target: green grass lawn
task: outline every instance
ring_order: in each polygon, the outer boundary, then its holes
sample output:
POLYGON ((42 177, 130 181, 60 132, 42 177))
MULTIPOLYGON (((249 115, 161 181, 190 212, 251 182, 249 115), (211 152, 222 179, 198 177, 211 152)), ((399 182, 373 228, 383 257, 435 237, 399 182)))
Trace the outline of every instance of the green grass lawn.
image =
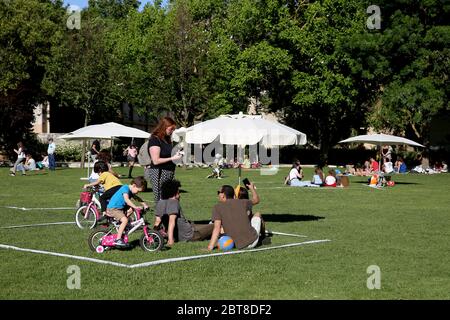
MULTIPOLYGON (((264 215, 269 230, 308 236, 303 238, 274 235, 268 247, 311 240, 330 239, 330 242, 244 254, 230 255, 131 269, 60 257, 0 249, 0 299, 243 299, 448 299, 450 295, 449 243, 448 238, 450 227, 450 174, 394 176, 395 187, 378 190, 364 186, 365 178, 351 176, 349 188, 298 188, 282 186, 283 177, 289 172, 287 168, 272 176, 260 175, 257 170, 243 172, 243 176, 255 182, 262 201, 255 208, 264 215), (67 268, 72 265, 79 266, 81 273, 81 290, 67 289, 67 268), (381 289, 369 290, 367 286, 367 267, 377 265, 381 271, 381 289)), ((38 210, 26 211, 4 208, 10 206, 31 208, 66 207, 74 206, 84 182, 79 179, 86 171, 79 169, 62 169, 49 173, 10 177, 7 169, 0 169, 0 227, 51 222, 74 221, 74 210, 38 210)), ((88 231, 78 229, 75 225, 54 225, 50 226, 9 229, 0 229, 0 244, 93 258, 128 264, 134 264, 170 258, 205 254, 206 242, 176 244, 172 249, 154 253, 143 252, 139 246, 129 251, 116 250, 98 254, 90 251, 87 244, 88 231)), ((181 182, 183 191, 181 203, 187 217, 195 221, 207 222, 217 198, 216 190, 223 184, 237 185, 237 174, 236 170, 225 170, 226 179, 220 180, 206 180, 209 169, 177 169, 176 176, 181 182)), ((144 200, 153 200, 153 193, 142 193, 144 200)), ((127 174, 127 168, 117 168, 118 173, 127 174)), ((142 174, 142 168, 135 168, 135 174, 142 174)), ((312 169, 306 169, 306 177, 312 175, 312 169)))

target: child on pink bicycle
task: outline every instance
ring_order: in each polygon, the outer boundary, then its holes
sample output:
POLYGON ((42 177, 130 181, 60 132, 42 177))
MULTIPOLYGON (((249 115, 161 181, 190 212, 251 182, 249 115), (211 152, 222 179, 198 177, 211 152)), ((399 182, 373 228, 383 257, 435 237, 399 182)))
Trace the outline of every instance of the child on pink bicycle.
MULTIPOLYGON (((147 183, 144 177, 140 176, 135 178, 131 181, 130 185, 123 185, 112 197, 107 207, 107 215, 121 222, 117 235, 115 242, 114 241, 115 246, 122 247, 126 246, 125 242, 122 239, 122 235, 128 223, 128 217, 132 212, 131 208, 135 209, 139 208, 131 201, 131 198, 137 198, 136 195, 140 192, 145 191, 147 183), (125 212, 128 206, 130 209, 125 215, 125 212)), ((142 201, 143 208, 148 209, 148 205, 142 201)))
POLYGON ((122 183, 116 176, 109 172, 109 168, 107 164, 103 161, 97 161, 94 166, 94 172, 99 174, 98 180, 89 184, 84 184, 83 188, 93 187, 102 184, 105 190, 105 192, 101 195, 99 199, 101 206, 101 211, 104 217, 106 213, 107 203, 109 199, 111 199, 114 194, 122 187, 122 183))

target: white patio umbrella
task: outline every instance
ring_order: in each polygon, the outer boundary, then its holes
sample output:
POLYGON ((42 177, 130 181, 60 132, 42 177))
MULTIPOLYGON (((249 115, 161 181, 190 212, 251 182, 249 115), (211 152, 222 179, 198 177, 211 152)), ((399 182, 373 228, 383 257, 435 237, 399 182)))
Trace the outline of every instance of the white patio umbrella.
POLYGON ((177 129, 172 133, 172 137, 171 137, 174 142, 179 142, 184 138, 186 134, 186 130, 187 130, 185 127, 181 127, 177 129))
MULTIPOLYGON (((266 148, 270 148, 275 146, 294 145, 305 145, 307 140, 305 134, 278 122, 265 119, 260 115, 244 115, 242 112, 236 115, 222 115, 214 119, 205 121, 197 124, 186 129, 185 138, 186 142, 192 144, 207 144, 211 143, 217 139, 221 144, 228 145, 237 145, 239 149, 249 145, 254 145, 259 143, 266 148)), ((240 169, 239 171, 239 185, 240 183, 240 169)))
MULTIPOLYGON (((142 130, 131 127, 126 126, 113 122, 108 122, 108 123, 92 125, 81 128, 74 131, 70 133, 63 135, 59 137, 60 139, 71 140, 83 140, 85 141, 91 139, 103 139, 112 140, 112 146, 115 138, 121 137, 142 138, 147 139, 150 137, 150 133, 142 130)), ((89 171, 90 157, 88 157, 88 176, 89 178, 89 171)), ((83 151, 83 158, 84 156, 84 149, 83 151)))
POLYGON ((366 143, 375 145, 379 146, 380 150, 379 170, 381 171, 381 151, 382 145, 409 145, 417 147, 424 147, 424 146, 414 141, 401 137, 391 135, 383 134, 370 134, 368 135, 361 135, 353 137, 341 141, 338 143, 366 143))
POLYGON ((118 137, 123 137, 142 138, 146 139, 150 137, 150 135, 148 132, 135 128, 126 126, 116 123, 112 122, 108 122, 108 123, 92 125, 81 128, 65 135, 59 137, 59 138, 69 140, 96 139, 112 139, 118 137))
POLYGON ((297 144, 302 145, 306 144, 306 135, 301 132, 275 121, 270 121, 259 115, 245 115, 241 113, 237 115, 222 115, 214 119, 199 123, 186 129, 186 142, 193 144, 205 144, 212 143, 215 139, 219 138, 219 143, 227 145, 236 145, 240 146, 253 145, 260 143, 266 147, 289 145, 297 144))

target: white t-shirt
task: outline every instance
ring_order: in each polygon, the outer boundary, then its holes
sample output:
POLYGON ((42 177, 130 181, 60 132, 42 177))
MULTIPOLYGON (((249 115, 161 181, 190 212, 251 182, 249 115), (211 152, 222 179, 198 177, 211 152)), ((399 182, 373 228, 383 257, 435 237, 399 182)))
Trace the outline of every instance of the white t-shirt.
POLYGON ((22 148, 19 148, 18 151, 18 158, 24 159, 25 157, 26 159, 25 153, 22 148))
POLYGON ((32 158, 30 158, 25 165, 25 169, 28 170, 36 170, 36 163, 34 159, 32 158))
POLYGON ((325 184, 328 185, 334 185, 336 182, 336 178, 333 176, 330 175, 326 177, 325 180, 325 184))
POLYGON ((55 150, 56 150, 56 146, 55 143, 51 142, 53 143, 51 143, 48 145, 47 154, 54 154, 55 150))
POLYGON ((312 184, 314 184, 321 185, 323 182, 319 175, 318 174, 314 174, 316 175, 313 175, 313 179, 312 184))
POLYGON ((289 180, 298 179, 299 179, 297 175, 299 173, 297 169, 296 168, 292 168, 290 171, 289 176, 289 180))
POLYGON ((384 165, 384 169, 385 173, 390 173, 394 171, 392 162, 388 161, 390 162, 385 162, 384 165))

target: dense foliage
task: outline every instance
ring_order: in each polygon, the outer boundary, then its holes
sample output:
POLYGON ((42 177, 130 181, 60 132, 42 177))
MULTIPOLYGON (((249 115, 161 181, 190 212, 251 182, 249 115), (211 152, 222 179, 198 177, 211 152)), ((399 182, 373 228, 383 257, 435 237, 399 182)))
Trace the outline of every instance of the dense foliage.
POLYGON ((353 132, 364 131, 369 127, 404 135, 428 145, 432 118, 449 113, 450 25, 450 2, 443 0, 414 0, 378 1, 379 12, 368 10, 372 3, 362 0, 283 1, 279 0, 174 0, 163 6, 161 1, 155 1, 139 11, 139 0, 90 0, 88 8, 81 12, 80 28, 68 28, 67 20, 72 18, 60 0, 0 0, 0 146, 9 148, 29 132, 33 108, 38 102, 51 101, 54 108, 63 105, 73 106, 83 111, 86 125, 94 118, 108 120, 120 119, 121 105, 128 102, 141 114, 153 119, 168 111, 183 127, 221 114, 246 111, 251 100, 256 102, 257 111, 276 111, 282 121, 308 134, 309 142, 320 149, 324 158, 335 143, 353 132), (369 27, 377 18, 380 28, 369 27))

